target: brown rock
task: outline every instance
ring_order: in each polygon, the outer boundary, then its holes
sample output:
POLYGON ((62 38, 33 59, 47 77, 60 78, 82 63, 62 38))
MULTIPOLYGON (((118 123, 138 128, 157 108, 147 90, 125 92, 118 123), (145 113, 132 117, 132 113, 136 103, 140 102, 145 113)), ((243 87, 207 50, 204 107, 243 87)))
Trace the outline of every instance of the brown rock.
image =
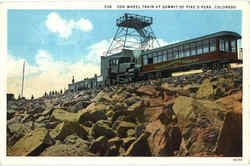
POLYGON ((151 154, 150 149, 148 144, 147 139, 149 135, 150 134, 144 133, 135 141, 135 142, 131 144, 125 154, 125 156, 151 156, 151 154))
POLYGON ((177 118, 178 124, 181 130, 190 123, 196 121, 199 115, 201 115, 206 117, 213 122, 216 126, 219 122, 218 126, 222 125, 221 124, 221 119, 219 115, 224 114, 228 111, 227 110, 224 106, 219 103, 207 100, 199 100, 191 98, 191 97, 180 96, 175 100, 175 104, 173 105, 173 109, 176 114, 177 118))
POLYGON ((155 87, 154 87, 151 85, 145 85, 147 86, 143 86, 136 90, 137 93, 139 94, 151 96, 158 96, 159 95, 159 91, 156 90, 155 87))
POLYGON ((158 120, 151 123, 146 126, 146 132, 150 133, 150 135, 147 140, 152 154, 154 156, 172 156, 174 151, 178 150, 180 145, 182 136, 179 128, 171 125, 167 126, 160 121, 162 120, 158 120))
POLYGON ((240 90, 239 92, 232 95, 221 98, 215 101, 222 104, 229 110, 236 111, 236 112, 240 112, 242 109, 242 93, 240 90))
POLYGON ((199 98, 209 98, 215 95, 215 91, 214 90, 213 85, 210 81, 209 79, 205 79, 202 83, 197 93, 196 97, 199 98))
POLYGON ((78 112, 78 114, 79 122, 84 124, 85 121, 89 121, 96 122, 100 120, 103 120, 107 119, 106 112, 107 106, 103 104, 97 104, 93 103, 91 104, 86 108, 88 109, 84 109, 78 112))
POLYGON ((99 137, 94 141, 90 147, 90 151, 93 153, 98 154, 96 155, 101 155, 101 156, 105 155, 108 149, 108 138, 104 136, 101 136, 99 137))
POLYGON ((95 124, 94 124, 91 130, 91 135, 96 138, 102 136, 104 136, 108 138, 111 138, 116 136, 116 132, 106 123, 102 123, 100 122, 95 124))
POLYGON ((135 129, 136 125, 136 124, 129 122, 122 121, 120 122, 119 122, 116 129, 119 137, 127 137, 127 130, 131 129, 135 129))
POLYGON ((53 144, 53 142, 49 136, 47 129, 43 128, 39 128, 26 135, 17 142, 13 147, 9 148, 10 151, 8 153, 9 156, 36 156, 40 154, 45 148, 53 144))
POLYGON ((226 157, 242 157, 242 112, 240 111, 237 112, 233 111, 231 112, 229 112, 226 116, 223 126, 219 139, 216 151, 218 153, 216 154, 221 154, 225 156, 226 157))
POLYGON ((78 121, 78 114, 65 111, 64 109, 55 109, 52 114, 52 119, 58 120, 61 121, 76 122, 78 121))
POLYGON ((124 138, 122 139, 123 143, 122 141, 122 146, 126 151, 129 147, 136 139, 135 137, 126 137, 128 138, 124 138))
POLYGON ((86 144, 82 143, 76 145, 62 144, 56 144, 52 146, 49 147, 43 151, 40 155, 41 156, 51 156, 55 157, 58 156, 96 156, 92 153, 88 152, 88 148, 86 144))
POLYGON ((110 139, 109 138, 108 143, 111 145, 116 145, 118 148, 122 143, 123 142, 119 137, 115 137, 110 139))
POLYGON ((53 129, 50 133, 51 138, 61 140, 61 141, 65 139, 65 137, 69 136, 70 135, 75 133, 80 137, 83 139, 86 139, 88 134, 88 130, 87 127, 83 126, 76 122, 70 122, 67 121, 60 123, 57 127, 53 129))

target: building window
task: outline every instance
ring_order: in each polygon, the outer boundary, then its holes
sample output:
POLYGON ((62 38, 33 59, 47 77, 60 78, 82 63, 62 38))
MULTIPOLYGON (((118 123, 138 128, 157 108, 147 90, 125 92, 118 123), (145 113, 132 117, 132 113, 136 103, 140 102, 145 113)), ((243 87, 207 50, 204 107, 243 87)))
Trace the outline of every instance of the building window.
POLYGON ((197 45, 197 52, 198 56, 200 54, 202 54, 202 42, 198 42, 197 45))
POLYGON ((216 51, 216 40, 215 39, 211 39, 210 42, 210 52, 212 52, 216 51))
POLYGON ((186 57, 190 56, 190 50, 189 45, 185 45, 184 48, 184 57, 186 57))
POLYGON ((178 48, 174 48, 173 51, 173 59, 178 59, 178 48))
POLYGON ((208 53, 209 51, 209 40, 205 40, 204 42, 203 40, 203 53, 208 53))
POLYGON ((195 43, 191 43, 191 56, 197 55, 196 54, 196 44, 195 43))
POLYGON ((229 44, 228 40, 225 40, 225 51, 228 52, 229 52, 229 44))
POLYGON ((181 59, 184 55, 183 51, 183 47, 181 45, 179 48, 179 56, 181 59))
POLYGON ((236 52, 236 42, 237 41, 233 40, 231 42, 231 48, 232 52, 236 52))
POLYGON ((224 40, 220 39, 219 42, 219 50, 221 51, 225 51, 224 42, 224 40))

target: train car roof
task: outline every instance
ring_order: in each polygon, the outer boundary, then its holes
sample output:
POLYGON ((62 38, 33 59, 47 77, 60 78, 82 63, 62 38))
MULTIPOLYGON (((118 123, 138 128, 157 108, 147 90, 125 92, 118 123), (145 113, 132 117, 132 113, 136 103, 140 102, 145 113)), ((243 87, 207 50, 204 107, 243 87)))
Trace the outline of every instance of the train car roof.
POLYGON ((235 32, 229 31, 221 31, 219 32, 218 32, 207 35, 195 38, 187 40, 172 44, 167 45, 157 48, 150 50, 145 51, 143 54, 146 54, 152 52, 158 51, 163 49, 170 48, 182 45, 189 43, 201 41, 203 40, 215 38, 225 36, 232 36, 236 38, 237 39, 241 39, 241 35, 235 32))

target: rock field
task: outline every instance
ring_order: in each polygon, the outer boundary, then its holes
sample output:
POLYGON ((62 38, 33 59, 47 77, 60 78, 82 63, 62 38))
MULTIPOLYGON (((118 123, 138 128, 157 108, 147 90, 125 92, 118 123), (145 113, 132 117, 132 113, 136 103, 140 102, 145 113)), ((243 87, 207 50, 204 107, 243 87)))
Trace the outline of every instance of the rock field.
POLYGON ((186 156, 209 157, 231 157, 242 156, 242 69, 238 68, 228 72, 201 73, 141 82, 125 85, 116 86, 105 88, 101 90, 88 90, 72 93, 68 92, 54 96, 48 96, 30 100, 21 99, 8 101, 7 116, 7 155, 12 156, 175 156, 182 157, 186 156))

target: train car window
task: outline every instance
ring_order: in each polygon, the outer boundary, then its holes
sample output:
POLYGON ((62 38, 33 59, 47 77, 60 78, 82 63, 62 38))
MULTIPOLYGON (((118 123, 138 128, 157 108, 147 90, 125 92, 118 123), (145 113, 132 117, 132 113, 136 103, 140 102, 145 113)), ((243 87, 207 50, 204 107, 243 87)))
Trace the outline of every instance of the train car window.
POLYGON ((168 49, 168 58, 166 59, 170 60, 174 59, 172 57, 172 49, 168 49))
POLYGON ((191 43, 191 56, 197 55, 196 54, 196 44, 195 43, 191 43))
POLYGON ((149 56, 145 55, 143 57, 143 64, 146 65, 148 64, 148 57, 149 56))
POLYGON ((178 48, 174 48, 173 51, 173 59, 177 59, 178 57, 178 48))
POLYGON ((190 50, 189 45, 185 45, 184 48, 184 57, 186 57, 190 56, 190 50))
POLYGON ((236 52, 236 44, 235 40, 231 40, 231 50, 232 52, 236 52))
POLYGON ((197 45, 197 52, 198 56, 200 54, 202 54, 202 42, 198 42, 197 45))
POLYGON ((183 47, 181 45, 179 48, 179 56, 181 59, 184 55, 183 54, 183 47))
POLYGON ((209 51, 209 40, 205 40, 204 42, 203 40, 203 53, 208 53, 209 51))
POLYGON ((161 55, 159 56, 158 57, 158 61, 160 64, 163 60, 163 56, 161 55))
POLYGON ((225 40, 225 51, 228 52, 229 52, 229 41, 227 40, 225 40))
POLYGON ((167 51, 164 51, 162 57, 163 55, 163 62, 167 61, 167 51))
POLYGON ((122 63, 129 63, 131 59, 129 58, 131 57, 121 57, 119 60, 120 65, 122 63))
POLYGON ((153 59, 153 64, 156 64, 157 62, 157 56, 154 56, 153 59))
POLYGON ((148 58, 148 64, 153 64, 153 57, 149 57, 151 58, 148 58))
POLYGON ((211 39, 210 42, 210 52, 212 52, 216 51, 216 40, 215 39, 211 39))
POLYGON ((220 39, 219 42, 219 50, 221 51, 225 51, 225 49, 224 40, 220 39))

